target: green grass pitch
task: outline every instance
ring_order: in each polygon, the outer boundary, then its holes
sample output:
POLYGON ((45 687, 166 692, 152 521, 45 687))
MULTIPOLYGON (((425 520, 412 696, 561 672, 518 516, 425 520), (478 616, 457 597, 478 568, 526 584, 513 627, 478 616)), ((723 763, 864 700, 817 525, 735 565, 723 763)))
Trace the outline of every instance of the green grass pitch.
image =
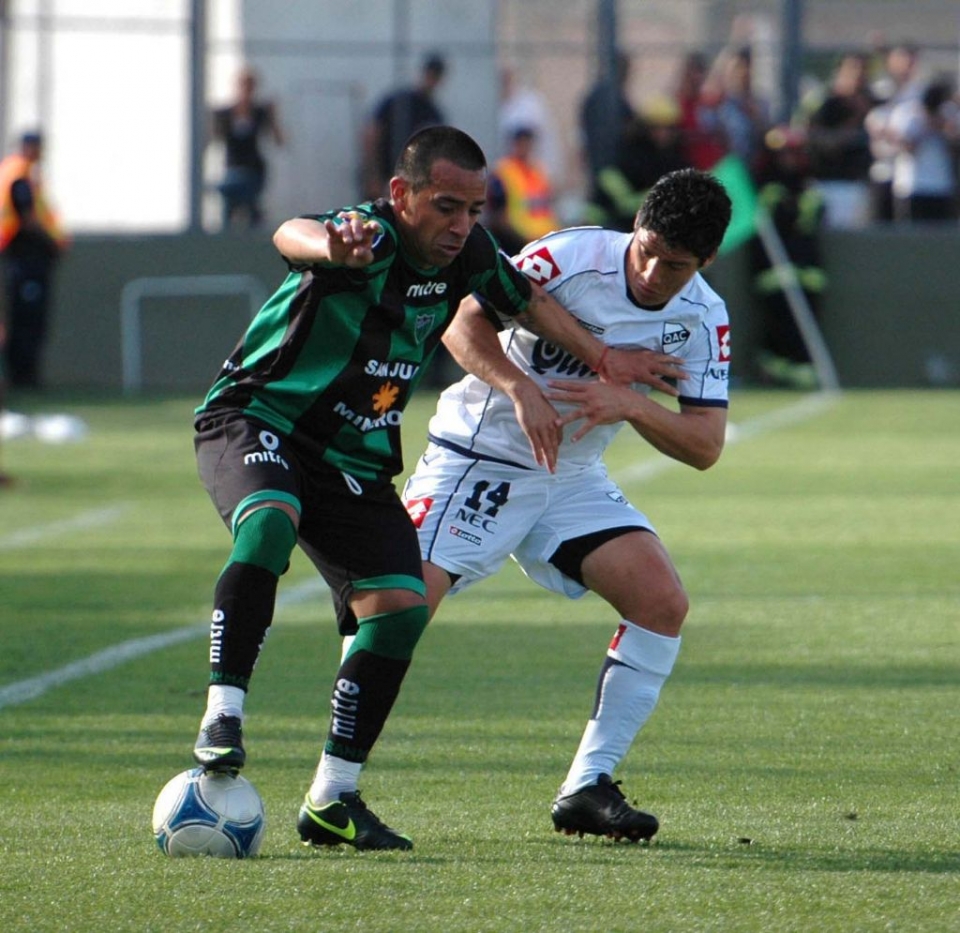
MULTIPOLYGON (((206 681, 205 625, 214 580, 227 555, 228 539, 195 475, 191 434, 192 398, 120 400, 46 397, 29 402, 27 413, 69 411, 89 424, 86 440, 56 446, 25 437, 3 444, 3 465, 19 482, 0 494, 0 923, 2 931, 418 931, 598 931, 804 931, 959 931, 960 912, 960 392, 848 392, 833 400, 741 390, 731 400, 732 440, 718 466, 704 474, 665 462, 625 430, 607 460, 629 497, 654 520, 688 587, 692 605, 677 668, 620 774, 629 799, 659 815, 662 831, 649 847, 554 834, 548 810, 589 713, 597 669, 617 619, 593 596, 574 603, 540 590, 512 567, 445 605, 423 639, 402 695, 360 786, 378 815, 416 840, 413 853, 314 851, 301 846, 293 825, 326 727, 328 692, 338 653, 330 603, 300 554, 281 585, 281 603, 247 702, 248 776, 265 798, 269 827, 260 858, 243 862, 166 859, 149 831, 153 799, 169 777, 188 766, 206 681), (110 649, 173 632, 184 637, 124 660, 110 649)), ((433 403, 425 392, 407 412, 408 467, 413 467, 433 403)))

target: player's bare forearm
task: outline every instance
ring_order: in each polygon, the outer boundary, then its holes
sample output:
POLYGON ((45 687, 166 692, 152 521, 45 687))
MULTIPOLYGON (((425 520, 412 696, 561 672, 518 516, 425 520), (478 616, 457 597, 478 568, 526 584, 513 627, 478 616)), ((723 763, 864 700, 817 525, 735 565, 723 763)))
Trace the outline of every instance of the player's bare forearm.
POLYGON ((563 425, 581 421, 571 439, 577 441, 596 425, 626 421, 649 443, 664 455, 703 471, 716 463, 723 449, 726 424, 726 408, 718 407, 681 406, 679 412, 671 410, 652 399, 624 386, 612 386, 594 382, 555 381, 550 383, 549 399, 570 403, 576 407, 561 420, 563 425))
POLYGON ((506 358, 495 327, 487 318, 477 300, 469 295, 462 301, 454 318, 444 335, 443 342, 456 362, 465 370, 494 388, 510 394, 516 379, 527 378, 506 358))
POLYGON ((602 381, 620 385, 638 383, 650 386, 668 395, 677 396, 677 390, 667 379, 683 379, 686 375, 681 359, 651 350, 627 350, 608 347, 580 325, 576 318, 545 291, 535 286, 533 297, 526 311, 514 318, 518 324, 566 350, 584 362, 600 375, 602 381))
POLYGON ((552 296, 538 286, 534 285, 531 299, 525 311, 515 317, 516 323, 569 352, 596 371, 604 354, 605 345, 581 326, 575 317, 558 303, 552 296))
POLYGON ((294 264, 360 267, 367 265, 373 260, 373 241, 381 231, 379 223, 356 213, 341 214, 337 221, 327 220, 320 222, 307 218, 294 218, 283 223, 274 234, 273 241, 275 246, 283 256, 294 264))
POLYGON ((505 356, 494 326, 486 316, 476 299, 468 296, 461 304, 452 324, 444 335, 444 343, 456 362, 467 371, 495 389, 504 392, 514 403, 518 422, 526 435, 536 460, 553 472, 555 468, 562 432, 557 423, 558 414, 534 382, 505 356))
POLYGON ((628 420, 632 427, 653 446, 667 456, 700 470, 706 470, 717 462, 724 448, 727 410, 721 407, 682 406, 678 412, 672 411, 650 398, 641 397, 642 404, 638 412, 628 420))

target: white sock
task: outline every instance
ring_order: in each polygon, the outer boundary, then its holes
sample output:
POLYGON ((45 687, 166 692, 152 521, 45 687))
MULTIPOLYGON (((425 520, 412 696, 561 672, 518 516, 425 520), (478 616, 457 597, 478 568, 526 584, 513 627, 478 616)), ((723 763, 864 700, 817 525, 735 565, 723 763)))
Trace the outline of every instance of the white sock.
POLYGON ((577 752, 560 792, 567 795, 596 782, 600 774, 612 775, 627 753, 637 734, 653 712, 662 686, 672 670, 680 648, 680 637, 661 636, 624 620, 612 642, 600 674, 597 706, 585 729, 577 752))
POLYGON ((242 718, 245 693, 241 688, 216 684, 211 684, 208 689, 207 706, 201 724, 201 728, 216 719, 218 715, 234 716, 242 718))
POLYGON ((317 767, 316 772, 308 793, 311 803, 316 807, 339 799, 340 793, 348 793, 356 791, 362 764, 348 761, 333 756, 329 756, 324 752, 317 767))

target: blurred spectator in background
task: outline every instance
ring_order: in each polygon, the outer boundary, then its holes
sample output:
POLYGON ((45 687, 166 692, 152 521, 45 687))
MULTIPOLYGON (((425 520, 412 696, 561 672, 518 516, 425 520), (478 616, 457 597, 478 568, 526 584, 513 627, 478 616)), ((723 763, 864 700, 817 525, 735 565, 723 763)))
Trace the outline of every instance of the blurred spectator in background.
POLYGON ((880 102, 865 117, 865 127, 869 136, 872 161, 869 174, 871 219, 880 223, 894 220, 892 190, 894 161, 899 150, 897 134, 893 129, 894 115, 900 107, 912 108, 922 93, 922 86, 916 79, 918 60, 916 47, 909 43, 901 43, 889 49, 884 56, 885 74, 873 84, 873 92, 880 102))
POLYGON ((279 124, 276 105, 270 101, 257 101, 256 94, 258 81, 256 73, 250 68, 243 68, 238 75, 235 101, 230 106, 214 110, 212 117, 212 137, 224 146, 224 176, 217 186, 222 198, 222 227, 226 229, 241 222, 250 228, 258 227, 263 219, 261 200, 267 181, 268 166, 259 142, 265 134, 278 146, 284 145, 285 139, 279 124))
POLYGON ((531 127, 517 127, 512 133, 509 152, 496 162, 488 180, 488 227, 508 254, 515 255, 529 242, 561 227, 561 223, 554 210, 554 192, 545 169, 536 161, 533 154, 536 143, 536 133, 531 127))
POLYGON ((514 132, 522 127, 531 129, 535 132, 533 158, 546 172, 554 188, 562 182, 564 171, 563 154, 555 121, 543 94, 531 86, 521 83, 514 69, 506 67, 501 70, 501 97, 498 117, 500 140, 500 152, 504 154, 510 150, 514 132))
MULTIPOLYGON (((768 131, 757 167, 758 201, 767 211, 780 238, 799 285, 815 318, 819 319, 826 278, 822 265, 820 235, 824 217, 824 199, 811 178, 805 137, 801 131, 781 125, 768 131)), ((751 239, 751 260, 754 288, 763 315, 758 366, 761 377, 769 383, 802 390, 816 389, 818 380, 807 346, 797 325, 780 278, 760 237, 751 239)))
POLYGON ((627 96, 626 90, 631 68, 630 58, 625 52, 617 51, 610 76, 599 80, 582 100, 579 115, 581 145, 587 178, 587 198, 592 203, 596 202, 598 191, 597 183, 600 171, 615 162, 622 137, 636 115, 634 109, 627 96))
POLYGON ((434 96, 446 73, 446 61, 436 53, 427 56, 422 63, 418 82, 415 86, 401 88, 385 96, 375 107, 364 129, 362 139, 362 197, 371 200, 389 196, 389 180, 393 176, 396 161, 406 142, 414 133, 429 126, 444 124, 446 120, 443 112, 434 100, 434 96))
POLYGON ((889 131, 897 151, 894 157, 892 186, 894 219, 906 221, 947 221, 957 219, 958 167, 957 157, 960 140, 960 116, 952 82, 946 78, 933 80, 924 90, 919 100, 897 108, 891 117, 889 131))
MULTIPOLYGON (((2 422, 6 406, 6 384, 4 354, 4 350, 6 342, 6 320, 5 297, 0 293, 0 454, 2 454, 2 444, 4 436, 4 426, 2 422)), ((0 489, 12 486, 13 478, 2 469, 2 460, 0 460, 0 489)))
POLYGON ((808 148, 810 156, 810 171, 824 197, 826 208, 826 222, 829 226, 843 228, 863 227, 869 221, 869 174, 871 162, 870 141, 865 125, 866 116, 877 102, 870 88, 868 78, 869 57, 862 53, 851 53, 843 56, 834 73, 828 94, 810 116, 808 123, 808 148))
POLYGON ((649 189, 665 174, 689 166, 682 152, 679 108, 673 99, 665 95, 658 95, 647 100, 638 115, 630 120, 620 140, 614 163, 603 168, 598 175, 595 199, 592 205, 591 220, 611 229, 627 233, 633 230, 636 215, 649 189))
POLYGON ((57 215, 49 204, 41 178, 42 138, 40 132, 28 132, 22 136, 19 151, 0 162, 0 257, 2 261, 7 314, 6 323, 6 359, 10 386, 36 389, 41 388, 41 357, 48 334, 54 270, 57 261, 69 243, 57 215))
MULTIPOLYGON (((730 52, 722 53, 714 67, 719 69, 721 84, 721 98, 712 110, 722 129, 730 152, 740 157, 752 174, 755 170, 763 147, 764 136, 771 125, 769 102, 757 95, 753 88, 751 48, 744 46, 730 52)), ((715 75, 707 80, 717 80, 715 75)))
POLYGON ((720 90, 716 83, 707 83, 709 68, 705 56, 699 52, 691 52, 683 60, 677 84, 676 99, 679 110, 679 126, 684 160, 689 166, 702 170, 709 170, 726 154, 727 148, 724 131, 716 111, 720 98, 720 90))

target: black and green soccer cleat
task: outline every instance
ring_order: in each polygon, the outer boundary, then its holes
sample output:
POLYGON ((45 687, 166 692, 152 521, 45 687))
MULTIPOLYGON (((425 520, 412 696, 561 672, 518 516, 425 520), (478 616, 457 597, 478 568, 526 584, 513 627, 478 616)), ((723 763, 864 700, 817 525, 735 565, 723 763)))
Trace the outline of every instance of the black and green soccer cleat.
POLYGON ((655 816, 633 808, 627 802, 617 782, 613 782, 609 775, 601 774, 596 784, 587 786, 569 795, 558 796, 552 805, 551 812, 555 830, 570 835, 578 834, 581 838, 584 834, 604 836, 617 840, 624 839, 633 842, 651 839, 659 830, 659 822, 655 816))
POLYGON ((318 807, 312 804, 308 796, 300 809, 297 824, 297 829, 304 844, 316 846, 332 846, 344 843, 351 845, 360 850, 409 850, 414 847, 411 839, 385 825, 366 805, 357 791, 340 794, 339 800, 318 807))
POLYGON ((245 760, 245 753, 242 742, 242 726, 240 717, 219 714, 215 720, 201 728, 193 752, 194 760, 207 771, 237 771, 243 767, 245 760))

